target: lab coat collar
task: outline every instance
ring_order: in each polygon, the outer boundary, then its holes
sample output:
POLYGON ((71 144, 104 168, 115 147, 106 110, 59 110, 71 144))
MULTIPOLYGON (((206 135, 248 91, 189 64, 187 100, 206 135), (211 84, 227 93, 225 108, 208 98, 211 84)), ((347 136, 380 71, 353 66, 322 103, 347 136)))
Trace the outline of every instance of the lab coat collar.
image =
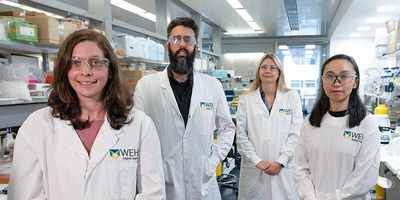
POLYGON ((90 156, 90 160, 87 172, 87 177, 95 168, 104 158, 104 157, 108 155, 110 149, 112 149, 119 140, 119 136, 122 132, 123 130, 123 126, 121 129, 117 130, 113 129, 107 119, 107 115, 106 114, 102 127, 101 127, 93 145, 91 151, 90 156))
MULTIPOLYGON (((257 104, 258 107, 266 112, 268 112, 268 111, 263 101, 259 91, 260 91, 260 88, 255 89, 257 90, 252 91, 251 95, 255 96, 255 98, 251 98, 256 102, 253 103, 257 104)), ((282 97, 282 91, 281 93, 278 89, 276 92, 276 96, 274 102, 272 106, 271 112, 269 114, 270 117, 276 114, 279 109, 280 104, 279 103, 279 102, 282 97)))
POLYGON ((165 97, 159 97, 162 98, 166 98, 177 114, 178 116, 182 116, 181 115, 179 108, 175 99, 175 97, 169 82, 168 72, 168 68, 165 68, 161 75, 160 83, 162 90, 162 95, 165 97))
POLYGON ((188 121, 188 124, 196 109, 200 107, 201 95, 202 94, 204 94, 204 85, 202 81, 198 76, 198 75, 194 70, 193 72, 193 84, 191 101, 190 105, 188 121))
POLYGON ((122 132, 122 127, 120 130, 116 130, 111 127, 107 119, 107 116, 105 116, 104 122, 99 131, 98 135, 97 135, 91 150, 90 159, 78 135, 74 129, 71 125, 70 121, 58 120, 55 130, 60 130, 59 134, 61 143, 65 143, 62 145, 70 149, 66 151, 73 151, 82 156, 87 160, 88 164, 87 172, 85 176, 89 175, 108 153, 111 148, 118 142, 119 136, 122 132), (67 124, 67 129, 64 128, 67 124))

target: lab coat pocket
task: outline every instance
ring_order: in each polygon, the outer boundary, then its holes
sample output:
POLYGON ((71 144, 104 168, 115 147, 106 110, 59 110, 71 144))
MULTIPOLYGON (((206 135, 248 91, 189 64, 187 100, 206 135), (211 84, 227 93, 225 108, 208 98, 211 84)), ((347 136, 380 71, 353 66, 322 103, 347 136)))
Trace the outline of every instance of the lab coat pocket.
POLYGON ((120 162, 111 164, 109 170, 110 196, 111 194, 112 199, 119 200, 132 200, 135 198, 136 192, 136 180, 137 166, 137 162, 129 161, 124 161, 125 163, 120 162))
POLYGON ((285 114, 280 114, 278 124, 279 122, 279 126, 280 132, 284 132, 288 133, 290 131, 291 119, 291 115, 285 114))
POLYGON ((215 123, 214 114, 212 110, 208 110, 203 108, 199 110, 199 121, 200 125, 197 131, 198 131, 200 135, 209 135, 214 133, 215 127, 215 123))

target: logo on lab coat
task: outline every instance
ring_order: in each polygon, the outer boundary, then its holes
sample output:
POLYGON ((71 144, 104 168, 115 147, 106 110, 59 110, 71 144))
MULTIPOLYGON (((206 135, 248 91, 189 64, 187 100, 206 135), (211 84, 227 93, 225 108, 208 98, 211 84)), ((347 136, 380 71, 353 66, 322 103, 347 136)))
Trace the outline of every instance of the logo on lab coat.
POLYGON ((200 107, 203 108, 208 109, 206 110, 211 110, 213 107, 213 103, 207 102, 200 102, 200 107))
POLYGON ((109 152, 110 157, 115 160, 121 159, 122 158, 124 160, 136 160, 138 156, 139 152, 137 149, 110 149, 109 152))
POLYGON ((282 114, 289 115, 292 113, 292 109, 288 109, 280 108, 278 112, 280 113, 278 114, 282 114))
POLYGON ((356 133, 351 131, 344 131, 343 136, 346 139, 350 139, 350 137, 352 141, 360 142, 360 144, 363 140, 364 134, 360 133, 356 133))

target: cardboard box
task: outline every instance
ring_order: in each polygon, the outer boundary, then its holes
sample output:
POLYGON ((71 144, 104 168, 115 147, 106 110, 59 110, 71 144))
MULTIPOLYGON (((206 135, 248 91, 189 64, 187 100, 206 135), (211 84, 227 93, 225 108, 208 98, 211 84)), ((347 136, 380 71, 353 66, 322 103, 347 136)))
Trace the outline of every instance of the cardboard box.
POLYGON ((38 41, 37 25, 30 24, 19 20, 11 20, 9 24, 9 27, 8 36, 10 40, 14 40, 32 42, 37 43, 38 41))
POLYGON ((60 27, 60 43, 64 41, 70 34, 78 30, 83 29, 87 29, 88 27, 81 22, 73 21, 71 21, 65 20, 61 22, 60 27))
POLYGON ((134 70, 132 71, 122 71, 122 76, 125 80, 127 84, 129 91, 133 96, 135 89, 137 83, 140 79, 141 78, 146 75, 152 74, 158 72, 154 70, 134 70))
POLYGON ((38 31, 38 43, 41 44, 53 44, 57 45, 60 43, 59 38, 59 20, 45 15, 38 15, 36 16, 26 16, 25 19, 29 23, 37 25, 38 31))
POLYGON ((20 12, 18 11, 2 11, 1 13, 0 11, 0 16, 20 16, 20 12))

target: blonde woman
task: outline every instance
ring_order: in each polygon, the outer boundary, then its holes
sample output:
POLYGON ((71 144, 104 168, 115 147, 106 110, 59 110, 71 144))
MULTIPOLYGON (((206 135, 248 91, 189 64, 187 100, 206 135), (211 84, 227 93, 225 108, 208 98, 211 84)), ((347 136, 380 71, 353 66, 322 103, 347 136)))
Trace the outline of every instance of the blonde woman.
POLYGON ((299 135, 299 130, 303 119, 299 95, 296 91, 288 89, 285 83, 283 71, 283 67, 275 55, 271 54, 267 54, 262 57, 253 82, 250 87, 250 91, 245 94, 240 98, 237 115, 237 138, 238 150, 242 157, 240 173, 239 190, 239 199, 289 199, 287 200, 299 199, 294 187, 293 180, 292 163, 294 151, 299 135))

